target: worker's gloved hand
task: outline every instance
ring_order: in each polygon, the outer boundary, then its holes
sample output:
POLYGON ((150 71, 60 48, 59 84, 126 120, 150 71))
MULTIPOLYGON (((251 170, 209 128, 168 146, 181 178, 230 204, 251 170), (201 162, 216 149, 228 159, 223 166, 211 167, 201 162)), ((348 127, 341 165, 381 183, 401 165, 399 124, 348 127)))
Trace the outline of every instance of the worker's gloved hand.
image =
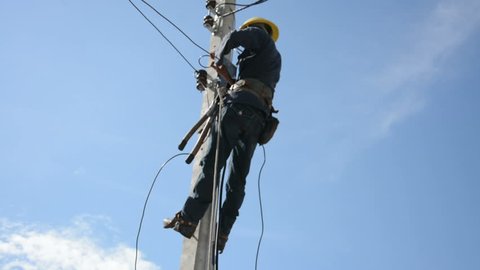
POLYGON ((210 58, 212 59, 212 63, 213 63, 217 66, 222 66, 223 64, 223 55, 217 56, 216 57, 216 53, 217 52, 214 51, 210 52, 210 58))
POLYGON ((220 56, 217 60, 216 58, 215 61, 216 66, 217 66, 219 67, 224 65, 224 60, 222 55, 221 58, 220 56))

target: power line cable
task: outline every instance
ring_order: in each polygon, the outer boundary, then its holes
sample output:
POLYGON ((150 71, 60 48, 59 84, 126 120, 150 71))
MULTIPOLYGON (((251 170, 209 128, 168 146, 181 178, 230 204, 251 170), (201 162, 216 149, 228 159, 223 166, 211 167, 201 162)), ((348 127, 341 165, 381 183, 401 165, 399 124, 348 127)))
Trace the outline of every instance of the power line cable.
MULTIPOLYGON (((158 178, 158 177, 165 166, 171 161, 176 158, 180 156, 189 155, 188 153, 180 153, 171 157, 161 165, 153 180, 149 190, 146 197, 143 208, 136 237, 134 270, 137 270, 138 258, 139 244, 139 240, 145 214, 149 199, 158 178)), ((255 270, 257 270, 260 249, 264 233, 264 223, 263 206, 261 194, 261 187, 260 185, 262 172, 266 163, 266 153, 265 148, 262 144, 263 156, 263 162, 259 171, 257 184, 258 186, 258 193, 260 213, 261 223, 261 233, 258 242, 256 254, 255 265, 255 270)), ((220 191, 220 196, 219 200, 222 201, 222 193, 225 175, 225 167, 222 172, 221 183, 219 187, 220 191)), ((216 262, 216 269, 218 270, 218 250, 216 250, 215 258, 216 262)), ((217 232, 217 238, 218 236, 218 230, 217 232)))
MULTIPOLYGON (((181 52, 166 36, 147 16, 130 0, 128 0, 135 9, 150 23, 165 40, 171 45, 184 60, 196 73, 197 71, 197 70, 188 60, 181 52)), ((143 0, 141 1, 145 2, 143 0)))
MULTIPOLYGON (((223 200, 223 189, 225 177, 226 167, 225 165, 222 172, 222 175, 220 185, 218 188, 219 188, 219 203, 221 204, 223 200)), ((218 246, 215 251, 215 269, 218 270, 219 270, 219 253, 218 246)), ((218 245, 220 221, 218 222, 219 225, 217 226, 216 231, 216 239, 218 245)), ((221 215, 221 210, 220 212, 221 207, 218 207, 218 212, 219 220, 221 220, 222 216, 221 215)))
MULTIPOLYGON (((145 214, 149 199, 158 178, 158 177, 165 166, 171 161, 176 158, 180 156, 189 155, 188 153, 180 153, 171 157, 163 163, 156 174, 148 192, 143 207, 139 225, 136 238, 135 254, 135 258, 134 269, 136 270, 138 261, 139 241, 141 231, 145 214)), ((262 144, 263 156, 264 158, 258 176, 258 193, 259 203, 261 222, 261 232, 258 243, 257 247, 255 263, 255 269, 257 269, 260 248, 264 233, 264 223, 263 206, 261 194, 261 187, 260 185, 262 172, 266 163, 266 153, 265 148, 262 144)), ((221 202, 223 186, 225 175, 225 167, 222 173, 220 188, 220 200, 221 202)), ((218 249, 216 252, 217 268, 218 270, 218 249)))
POLYGON ((249 4, 239 4, 227 3, 223 3, 223 5, 229 5, 240 6, 243 8, 237 9, 235 10, 222 15, 218 14, 219 16, 224 17, 232 15, 248 8, 253 6, 267 2, 269 0, 259 0, 249 4))
POLYGON ((153 180, 150 188, 146 197, 144 204, 140 221, 137 233, 136 239, 135 254, 135 258, 134 269, 136 270, 137 268, 138 255, 139 243, 139 239, 143 223, 143 221, 149 198, 155 185, 155 184, 160 173, 163 169, 169 162, 177 157, 184 155, 190 155, 187 153, 180 153, 173 156, 166 161, 166 162, 162 164, 153 180))
POLYGON ((193 44, 198 48, 203 51, 209 54, 209 52, 197 43, 179 27, 169 19, 161 13, 154 7, 149 3, 144 0, 140 0, 144 3, 154 11, 160 16, 164 19, 174 27, 181 33, 193 44))
MULTIPOLYGON (((140 10, 137 5, 132 2, 132 0, 128 0, 133 7, 153 26, 156 30, 175 50, 192 69, 196 72, 199 72, 193 65, 177 47, 173 43, 145 14, 145 13, 140 10)), ((160 12, 153 6, 145 0, 140 0, 147 6, 160 16, 174 27, 183 35, 194 45, 201 50, 209 55, 211 53, 205 49, 196 42, 177 25, 173 22, 167 17, 160 12)), ((228 5, 241 6, 242 8, 232 11, 222 15, 217 13, 217 16, 224 17, 231 15, 253 6, 264 3, 269 0, 259 0, 250 4, 243 4, 223 3, 219 5, 228 5)), ((203 67, 205 66, 198 63, 203 67)))
POLYGON ((255 264, 255 270, 257 270, 258 259, 259 257, 260 248, 264 233, 264 224, 263 207, 261 193, 261 189, 260 184, 261 176, 264 166, 266 163, 266 153, 264 145, 262 145, 263 153, 263 158, 264 156, 263 162, 260 169, 258 177, 258 192, 259 204, 261 220, 261 232, 258 243, 256 255, 255 264))
POLYGON ((225 6, 229 5, 232 6, 249 7, 251 6, 260 4, 265 2, 269 0, 258 0, 258 1, 248 4, 232 3, 225 3, 225 2, 218 5, 219 6, 225 6))

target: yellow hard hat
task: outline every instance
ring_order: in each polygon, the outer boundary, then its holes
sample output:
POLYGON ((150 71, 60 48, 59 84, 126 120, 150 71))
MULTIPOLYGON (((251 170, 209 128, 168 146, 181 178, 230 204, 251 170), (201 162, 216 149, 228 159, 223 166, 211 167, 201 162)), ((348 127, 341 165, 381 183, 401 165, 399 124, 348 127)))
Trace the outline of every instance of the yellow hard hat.
POLYGON ((271 30, 271 36, 274 41, 277 41, 279 36, 279 28, 272 22, 266 19, 259 17, 253 17, 244 22, 241 26, 240 29, 244 29, 254 24, 263 24, 268 26, 271 30))

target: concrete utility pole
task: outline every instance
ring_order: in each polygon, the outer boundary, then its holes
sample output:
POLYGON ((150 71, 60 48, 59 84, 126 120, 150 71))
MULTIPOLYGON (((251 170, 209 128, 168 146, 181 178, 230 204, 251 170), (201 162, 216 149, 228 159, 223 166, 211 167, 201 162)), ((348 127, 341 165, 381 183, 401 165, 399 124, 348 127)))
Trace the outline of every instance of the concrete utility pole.
MULTIPOLYGON (((209 233, 211 224, 210 219, 212 209, 211 206, 200 223, 194 235, 191 239, 184 239, 180 266, 180 270, 213 270, 211 254, 209 251, 209 233)), ((213 12, 209 12, 214 21, 213 22, 210 51, 214 51, 219 46, 222 39, 225 35, 234 29, 235 25, 235 19, 234 14, 229 15, 224 17, 220 16, 216 16, 213 12)), ((235 9, 235 0, 216 0, 215 6, 220 14, 226 14, 235 9)), ((206 89, 203 93, 202 110, 201 109, 202 116, 214 98, 215 89, 206 89)), ((192 188, 197 177, 201 170, 198 158, 203 154, 204 148, 202 147, 193 162, 192 188)), ((209 76, 214 78, 218 75, 212 68, 208 68, 207 72, 209 76)), ((206 0, 206 7, 212 7, 215 1, 210 1, 206 0)))

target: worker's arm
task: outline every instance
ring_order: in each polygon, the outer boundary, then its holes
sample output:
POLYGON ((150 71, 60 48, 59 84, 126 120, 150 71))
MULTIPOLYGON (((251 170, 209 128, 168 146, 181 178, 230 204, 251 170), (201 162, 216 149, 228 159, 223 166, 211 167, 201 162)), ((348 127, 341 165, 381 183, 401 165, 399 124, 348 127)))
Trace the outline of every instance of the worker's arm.
POLYGON ((217 58, 216 62, 217 66, 223 65, 223 59, 224 55, 228 54, 231 50, 238 47, 242 47, 247 50, 253 50, 251 51, 259 50, 267 41, 268 35, 265 35, 264 31, 258 28, 251 27, 241 30, 235 30, 229 33, 222 41, 219 48, 217 48, 216 53, 217 58))
POLYGON ((227 69, 226 66, 223 65, 217 66, 213 61, 211 67, 213 67, 216 71, 228 84, 233 85, 235 82, 236 81, 232 78, 227 69))

